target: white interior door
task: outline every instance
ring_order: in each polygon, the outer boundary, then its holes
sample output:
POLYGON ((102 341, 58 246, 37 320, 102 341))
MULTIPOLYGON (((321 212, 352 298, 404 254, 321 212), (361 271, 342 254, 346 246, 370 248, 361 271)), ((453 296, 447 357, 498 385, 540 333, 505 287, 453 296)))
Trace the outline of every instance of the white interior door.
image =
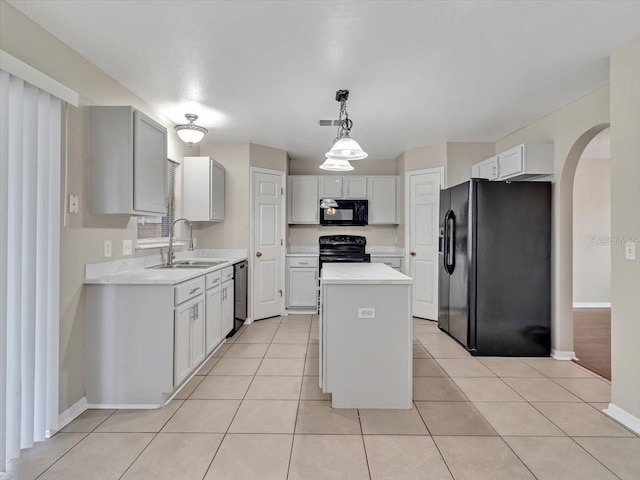
POLYGON ((284 264, 283 229, 283 218, 282 193, 284 173, 280 172, 267 173, 263 170, 254 169, 252 174, 253 192, 253 255, 252 281, 253 289, 253 304, 252 319, 256 320, 280 315, 283 310, 283 268, 284 264))
POLYGON ((437 320, 438 314, 438 243, 439 211, 439 196, 444 174, 442 168, 407 173, 405 185, 407 192, 407 200, 408 214, 407 229, 409 274, 413 279, 413 315, 422 318, 437 320))

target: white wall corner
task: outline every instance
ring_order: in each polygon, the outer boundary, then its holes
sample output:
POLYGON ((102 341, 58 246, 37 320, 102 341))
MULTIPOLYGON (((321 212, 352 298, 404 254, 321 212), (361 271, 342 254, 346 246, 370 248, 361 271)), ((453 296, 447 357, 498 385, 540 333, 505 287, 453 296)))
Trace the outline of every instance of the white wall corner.
POLYGON ((553 349, 551 351, 551 357, 557 360, 569 361, 572 360, 577 359, 576 355, 574 351, 561 351, 553 349))
POLYGON ((58 421, 58 427, 56 431, 47 431, 47 438, 49 438, 70 423, 88 409, 87 400, 85 396, 61 413, 59 414, 58 421))
POLYGON ((610 417, 627 428, 640 435, 640 418, 636 417, 630 413, 610 402, 608 408, 604 409, 603 412, 610 417))

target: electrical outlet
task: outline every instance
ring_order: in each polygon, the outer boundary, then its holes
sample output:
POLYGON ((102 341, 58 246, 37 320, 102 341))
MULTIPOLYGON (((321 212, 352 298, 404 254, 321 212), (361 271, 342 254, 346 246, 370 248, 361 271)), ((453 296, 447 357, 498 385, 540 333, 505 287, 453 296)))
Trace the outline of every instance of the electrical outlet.
POLYGON ((123 240, 122 251, 122 255, 124 256, 128 256, 132 255, 132 240, 123 240))
POLYGON ((69 194, 68 205, 68 213, 73 214, 77 214, 79 211, 79 199, 78 195, 74 194, 69 194))
POLYGON ((105 240, 104 243, 104 257, 109 258, 112 256, 112 244, 111 240, 105 240))
POLYGON ((634 241, 626 241, 625 244, 625 259, 630 260, 636 260, 636 242, 634 241))
POLYGON ((359 308, 358 311, 358 318, 367 318, 371 319, 375 318, 375 308, 359 308))

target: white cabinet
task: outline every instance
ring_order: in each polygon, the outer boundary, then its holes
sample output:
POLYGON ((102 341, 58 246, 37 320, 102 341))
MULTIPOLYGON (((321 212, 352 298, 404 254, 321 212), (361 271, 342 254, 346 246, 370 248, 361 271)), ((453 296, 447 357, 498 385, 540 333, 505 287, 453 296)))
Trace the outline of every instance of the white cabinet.
POLYGON ((319 224, 319 218, 318 176, 308 175, 289 176, 288 207, 288 223, 293 224, 319 224))
POLYGON ((224 220, 225 214, 225 168, 210 157, 185 157, 183 165, 183 195, 182 216, 192 221, 212 221, 219 222, 224 220))
POLYGON ((287 258, 287 271, 286 302, 287 308, 311 308, 315 311, 317 307, 318 283, 318 256, 293 256, 287 258))
POLYGON ((371 255, 371 263, 382 263, 398 271, 402 271, 402 257, 386 257, 375 255, 371 255))
POLYGON ((369 215, 369 224, 398 224, 398 177, 394 176, 369 176, 368 181, 369 215))
POLYGON ((337 176, 319 176, 319 198, 330 198, 332 199, 343 198, 343 177, 337 176))
POLYGON ((96 106, 90 108, 89 171, 89 183, 90 211, 95 214, 143 215, 165 215, 167 210, 167 132, 165 127, 130 106, 96 106))
POLYGON ((205 344, 204 319, 205 315, 204 300, 204 295, 201 294, 196 297, 176 307, 175 312, 174 362, 174 386, 180 385, 188 376, 193 369, 204 359, 205 353, 205 344))
POLYGON ((333 176, 293 175, 289 178, 288 207, 288 224, 319 224, 319 199, 327 198, 336 199, 369 199, 369 224, 398 224, 398 195, 399 189, 397 176, 333 176))
POLYGON ((552 175, 554 170, 554 147, 552 143, 525 143, 512 148, 486 160, 472 166, 472 177, 477 178, 484 178, 490 180, 526 180, 541 176, 552 175))
POLYGON ((223 338, 233 330, 234 320, 234 307, 235 303, 234 296, 234 281, 232 279, 224 282, 221 287, 222 293, 221 321, 222 323, 222 332, 223 338))
POLYGON ((496 155, 478 164, 478 176, 475 178, 483 178, 491 180, 494 180, 498 178, 498 159, 496 155))
POLYGON ((218 286, 206 291, 205 297, 206 301, 205 309, 206 313, 205 329, 206 347, 206 355, 211 353, 223 339, 222 332, 222 292, 220 284, 218 282, 218 286))
POLYGON ((319 176, 319 199, 325 198, 338 199, 367 199, 367 176, 319 176))

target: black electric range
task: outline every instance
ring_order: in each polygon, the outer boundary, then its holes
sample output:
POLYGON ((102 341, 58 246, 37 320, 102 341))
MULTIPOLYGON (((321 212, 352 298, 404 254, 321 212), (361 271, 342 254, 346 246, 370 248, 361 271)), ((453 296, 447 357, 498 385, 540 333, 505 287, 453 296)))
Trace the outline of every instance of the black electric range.
POLYGON ((323 263, 338 262, 346 263, 351 262, 359 262, 370 263, 370 255, 365 253, 366 247, 366 237, 362 236, 348 235, 327 235, 319 237, 319 265, 321 271, 323 263))

